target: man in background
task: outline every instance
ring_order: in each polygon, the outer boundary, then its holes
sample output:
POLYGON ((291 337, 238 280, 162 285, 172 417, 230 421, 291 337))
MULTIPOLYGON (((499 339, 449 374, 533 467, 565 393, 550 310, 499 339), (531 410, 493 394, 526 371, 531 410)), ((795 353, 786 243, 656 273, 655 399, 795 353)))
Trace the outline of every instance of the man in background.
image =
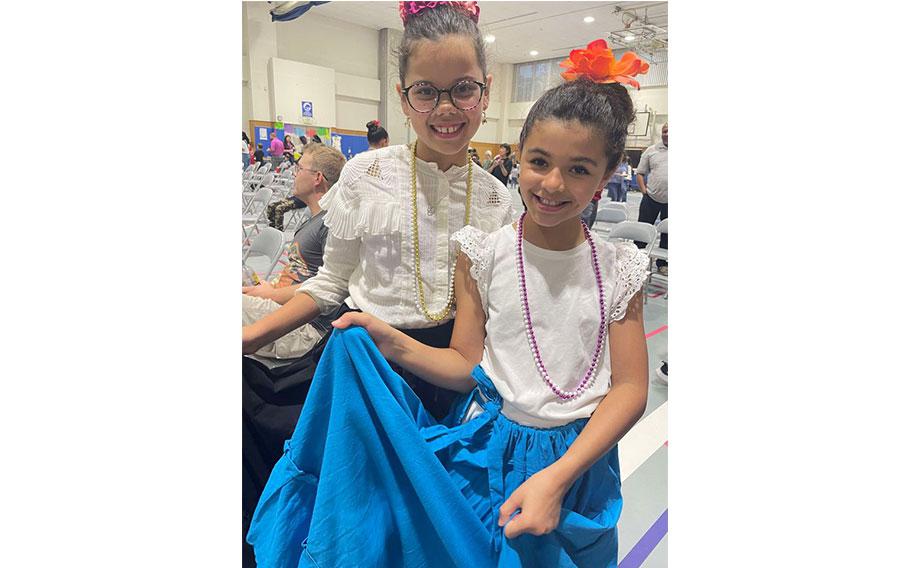
POLYGON ((285 150, 284 144, 277 136, 275 131, 272 131, 270 136, 271 140, 270 145, 270 155, 273 167, 277 167, 283 159, 283 154, 285 150))
MULTIPOLYGON (((668 214, 668 191, 667 187, 668 169, 668 123, 662 126, 662 142, 648 147, 642 154, 636 173, 636 179, 643 195, 639 210, 638 222, 654 224, 659 213, 661 219, 666 219, 668 214), (647 185, 643 176, 648 176, 647 185)), ((666 261, 659 259, 657 265, 659 272, 665 276, 668 271, 666 261)), ((668 249, 668 242, 667 233, 662 233, 660 239, 660 248, 668 249)))

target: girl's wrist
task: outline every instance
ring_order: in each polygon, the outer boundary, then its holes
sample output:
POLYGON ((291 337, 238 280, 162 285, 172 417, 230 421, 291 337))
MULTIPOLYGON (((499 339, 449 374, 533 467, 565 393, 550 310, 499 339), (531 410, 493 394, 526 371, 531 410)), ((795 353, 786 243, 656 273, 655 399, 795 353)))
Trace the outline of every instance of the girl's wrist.
POLYGON ((574 484, 578 476, 568 464, 561 458, 546 468, 545 470, 558 489, 564 494, 568 492, 569 488, 574 484))

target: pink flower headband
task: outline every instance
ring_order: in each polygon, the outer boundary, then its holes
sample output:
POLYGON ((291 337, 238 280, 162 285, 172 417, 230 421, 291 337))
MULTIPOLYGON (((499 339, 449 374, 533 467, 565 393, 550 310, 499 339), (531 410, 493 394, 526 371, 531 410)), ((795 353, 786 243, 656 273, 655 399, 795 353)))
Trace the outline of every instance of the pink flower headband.
POLYGON ((408 19, 426 9, 433 9, 440 5, 451 5, 462 10, 476 23, 478 22, 480 9, 476 1, 463 2, 453 1, 435 1, 429 2, 399 1, 399 12, 402 22, 406 24, 408 19))

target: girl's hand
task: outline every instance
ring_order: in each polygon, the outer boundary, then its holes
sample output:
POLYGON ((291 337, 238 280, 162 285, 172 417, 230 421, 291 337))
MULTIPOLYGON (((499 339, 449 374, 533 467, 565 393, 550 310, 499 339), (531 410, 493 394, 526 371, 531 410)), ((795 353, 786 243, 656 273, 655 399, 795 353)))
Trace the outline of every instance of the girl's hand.
POLYGON ((369 314, 361 312, 347 312, 340 317, 332 322, 333 327, 340 329, 345 329, 351 326, 359 326, 364 328, 368 333, 376 344, 382 354, 388 359, 391 355, 391 351, 395 338, 400 332, 385 322, 369 314))
POLYGON ((533 475, 513 492, 500 508, 498 526, 505 526, 504 533, 507 538, 514 538, 522 534, 528 533, 538 536, 554 531, 559 522, 562 502, 568 488, 547 467, 533 475), (522 510, 510 520, 510 516, 518 509, 522 510))

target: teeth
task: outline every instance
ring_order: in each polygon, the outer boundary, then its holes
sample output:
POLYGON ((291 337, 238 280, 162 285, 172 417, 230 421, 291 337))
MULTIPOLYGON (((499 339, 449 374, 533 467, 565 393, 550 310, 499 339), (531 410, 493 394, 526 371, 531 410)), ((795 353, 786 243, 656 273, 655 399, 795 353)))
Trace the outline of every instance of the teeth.
POLYGON ((549 206, 558 206, 562 204, 561 202, 555 201, 551 201, 538 196, 538 198, 541 202, 543 204, 549 206))
POLYGON ((442 127, 434 126, 434 129, 441 133, 450 134, 455 132, 460 128, 460 124, 459 126, 446 127, 442 127))

